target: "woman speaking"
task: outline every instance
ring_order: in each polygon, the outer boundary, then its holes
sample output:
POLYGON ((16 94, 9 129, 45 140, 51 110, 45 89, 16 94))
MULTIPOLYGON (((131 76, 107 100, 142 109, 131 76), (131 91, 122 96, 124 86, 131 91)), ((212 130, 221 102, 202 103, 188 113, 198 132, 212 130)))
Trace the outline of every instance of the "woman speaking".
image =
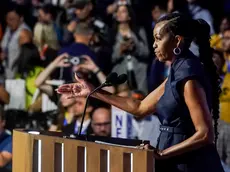
MULTIPOLYGON (((141 101, 130 98, 119 97, 102 90, 91 95, 95 98, 99 99, 126 111, 136 116, 145 116, 149 114, 157 114, 161 122, 160 133, 157 146, 154 150, 156 160, 156 171, 166 172, 223 172, 221 164, 215 145, 217 137, 217 121, 219 117, 219 95, 220 91, 219 84, 219 77, 216 72, 216 68, 212 60, 212 53, 209 41, 209 35, 210 29, 208 24, 203 20, 194 20, 187 18, 181 14, 177 13, 173 13, 165 16, 158 21, 154 29, 153 33, 155 41, 153 46, 156 55, 159 61, 171 63, 170 73, 167 79, 156 89, 148 95, 145 99, 141 101), (195 41, 199 48, 199 57, 197 57, 188 50, 192 41, 195 41), (214 128, 212 125, 214 122, 214 128)), ((68 97, 82 96, 86 96, 95 88, 84 80, 76 77, 77 83, 63 85, 58 88, 57 93, 64 94, 68 97)))

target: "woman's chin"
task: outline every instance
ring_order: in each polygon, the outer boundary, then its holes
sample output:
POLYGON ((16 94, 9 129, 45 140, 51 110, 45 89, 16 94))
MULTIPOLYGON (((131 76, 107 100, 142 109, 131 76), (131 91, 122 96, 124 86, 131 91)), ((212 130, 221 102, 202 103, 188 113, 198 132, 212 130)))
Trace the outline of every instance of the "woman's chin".
POLYGON ((156 58, 159 60, 157 61, 164 62, 165 62, 165 59, 163 58, 158 58, 160 57, 156 58))

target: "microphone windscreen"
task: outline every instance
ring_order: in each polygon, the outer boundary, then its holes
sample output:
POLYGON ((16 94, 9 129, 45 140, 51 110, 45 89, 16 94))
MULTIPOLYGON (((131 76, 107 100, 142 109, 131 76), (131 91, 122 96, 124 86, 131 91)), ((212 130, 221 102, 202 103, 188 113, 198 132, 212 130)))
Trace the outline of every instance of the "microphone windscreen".
POLYGON ((125 83, 127 80, 127 75, 126 74, 122 74, 118 76, 117 83, 116 82, 117 85, 125 83))
POLYGON ((114 83, 118 78, 118 74, 115 72, 113 72, 109 74, 106 79, 106 83, 114 83))

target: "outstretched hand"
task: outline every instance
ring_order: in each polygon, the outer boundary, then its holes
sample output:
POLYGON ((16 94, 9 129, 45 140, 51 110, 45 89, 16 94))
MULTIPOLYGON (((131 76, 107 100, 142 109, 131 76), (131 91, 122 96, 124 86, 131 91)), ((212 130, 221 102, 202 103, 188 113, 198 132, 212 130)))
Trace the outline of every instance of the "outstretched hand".
POLYGON ((63 94, 68 99, 76 97, 85 97, 94 89, 92 85, 88 83, 83 79, 81 79, 75 74, 76 83, 66 84, 59 86, 56 90, 58 94, 63 94))

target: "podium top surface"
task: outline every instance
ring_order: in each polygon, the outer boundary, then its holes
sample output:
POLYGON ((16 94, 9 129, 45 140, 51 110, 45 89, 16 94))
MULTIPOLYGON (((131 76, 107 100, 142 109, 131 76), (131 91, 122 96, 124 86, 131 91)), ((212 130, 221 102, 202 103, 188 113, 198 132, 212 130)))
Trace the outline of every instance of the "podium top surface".
POLYGON ((75 135, 65 135, 64 133, 60 132, 47 131, 31 130, 19 129, 17 129, 12 132, 14 133, 22 133, 30 135, 37 139, 38 139, 42 136, 52 137, 59 140, 61 139, 74 140, 87 142, 91 142, 108 145, 115 146, 129 147, 130 148, 135 147, 143 143, 145 144, 149 144, 150 142, 146 140, 140 140, 128 139, 109 137, 100 136, 86 135, 79 135, 81 136, 75 135))

